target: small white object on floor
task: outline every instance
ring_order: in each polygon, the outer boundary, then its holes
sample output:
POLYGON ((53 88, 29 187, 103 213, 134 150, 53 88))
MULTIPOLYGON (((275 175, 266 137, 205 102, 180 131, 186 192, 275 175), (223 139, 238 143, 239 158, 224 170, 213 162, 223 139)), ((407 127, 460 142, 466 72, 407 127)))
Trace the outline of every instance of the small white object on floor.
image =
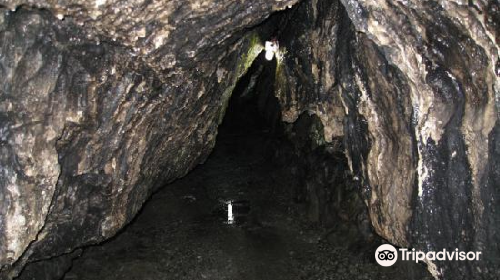
POLYGON ((232 206, 233 208, 232 201, 229 201, 228 204, 228 224, 233 224, 234 222, 234 218, 233 211, 232 206))

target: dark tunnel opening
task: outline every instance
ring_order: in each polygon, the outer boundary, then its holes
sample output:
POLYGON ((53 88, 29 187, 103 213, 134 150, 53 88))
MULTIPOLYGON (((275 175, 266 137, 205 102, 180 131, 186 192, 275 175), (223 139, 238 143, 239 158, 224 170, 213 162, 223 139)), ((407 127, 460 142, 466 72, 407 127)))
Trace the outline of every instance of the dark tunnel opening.
POLYGON ((374 236, 366 222, 360 221, 359 198, 355 192, 346 193, 348 182, 346 175, 347 163, 339 143, 318 145, 314 139, 322 129, 317 116, 303 113, 294 125, 281 122, 280 105, 274 91, 276 60, 267 61, 262 52, 235 87, 223 121, 220 126, 214 150, 205 163, 197 167, 186 176, 164 187, 151 198, 135 220, 119 235, 101 245, 86 248, 83 256, 75 260, 63 279, 267 279, 271 280, 310 279, 394 279, 394 275, 408 279, 430 279, 423 266, 408 264, 396 265, 388 270, 375 264, 372 251, 382 242, 374 236), (318 172, 305 164, 326 169, 330 172, 318 172), (295 136, 290 141, 286 134, 295 136))
POLYGON ((236 153, 240 150, 251 153, 257 153, 261 155, 269 154, 269 148, 278 141, 283 138, 283 128, 280 121, 281 117, 279 103, 277 99, 274 95, 273 87, 274 81, 274 73, 276 65, 276 58, 268 62, 264 57, 263 51, 256 59, 246 73, 237 83, 229 101, 223 121, 219 127, 218 132, 216 148, 229 143, 236 146, 232 152, 236 153))

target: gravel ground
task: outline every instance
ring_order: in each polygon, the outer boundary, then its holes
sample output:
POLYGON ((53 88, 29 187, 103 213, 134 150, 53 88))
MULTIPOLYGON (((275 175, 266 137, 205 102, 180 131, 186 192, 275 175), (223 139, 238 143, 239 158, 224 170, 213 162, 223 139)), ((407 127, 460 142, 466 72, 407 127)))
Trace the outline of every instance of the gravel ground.
MULTIPOLYGON (((327 242, 337 238, 334 233, 324 239, 325 230, 311 226, 301 214, 301 205, 294 204, 287 187, 292 179, 283 169, 277 168, 263 159, 264 136, 258 135, 251 136, 226 135, 218 138, 218 145, 209 159, 185 177, 167 186, 153 196, 138 216, 121 234, 101 245, 87 248, 82 257, 74 261, 73 266, 63 279, 136 279, 141 280, 178 279, 254 279, 258 280, 327 279, 430 279, 422 266, 399 266, 384 268, 377 265, 373 259, 374 247, 360 245, 355 251, 338 245, 339 242, 327 242), (227 203, 230 199, 234 204, 235 223, 228 224, 227 203)), ((338 236, 339 240, 345 240, 346 236, 338 236)))

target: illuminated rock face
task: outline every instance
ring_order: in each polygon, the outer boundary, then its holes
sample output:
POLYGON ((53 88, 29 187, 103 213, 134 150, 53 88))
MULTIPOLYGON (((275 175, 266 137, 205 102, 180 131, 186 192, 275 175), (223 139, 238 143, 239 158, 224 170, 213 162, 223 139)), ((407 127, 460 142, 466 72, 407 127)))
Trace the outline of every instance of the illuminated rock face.
POLYGON ((485 256, 483 261, 475 263, 429 262, 429 269, 435 276, 450 279, 495 279, 499 276, 495 268, 499 261, 498 254, 500 209, 499 144, 498 101, 500 96, 498 31, 499 6, 497 1, 479 1, 469 4, 465 1, 352 1, 346 0, 341 2, 315 1, 301 3, 302 7, 291 17, 291 22, 280 38, 280 46, 288 52, 277 72, 277 95, 281 102, 284 121, 293 122, 305 112, 317 115, 323 124, 324 141, 334 143, 338 138, 343 139, 353 178, 367 206, 372 225, 379 235, 400 246, 409 246, 426 251, 458 248, 465 251, 482 251, 485 256))
MULTIPOLYGON (((252 28, 274 11, 281 10, 297 1, 184 1, 72 0, 62 1, 0 0, 0 53, 0 262, 2 279, 14 277, 28 262, 62 255, 82 246, 99 242, 112 236, 134 217, 147 197, 159 186, 183 175, 206 158, 213 146, 218 125, 233 87, 269 38, 260 38, 252 28)), ((287 22, 278 28, 281 56, 273 81, 284 122, 293 123, 304 113, 315 115, 322 125, 321 144, 343 141, 353 181, 367 207, 371 223, 378 234, 396 245, 415 247, 424 251, 457 248, 483 252, 484 262, 466 264, 428 263, 434 276, 449 279, 472 278, 496 279, 500 247, 500 139, 498 109, 500 97, 498 31, 499 1, 424 1, 312 0, 296 5, 283 17, 287 22)))
MULTIPOLYGON (((481 251, 486 255, 481 263, 429 263, 430 272, 448 279, 472 278, 495 279, 499 275, 493 268, 498 261, 498 241, 499 197, 499 146, 498 99, 500 91, 500 80, 495 74, 498 69, 498 28, 491 24, 498 15, 498 3, 477 1, 472 6, 463 1, 410 2, 403 4, 391 0, 383 7, 369 1, 343 1, 356 30, 362 32, 360 46, 365 45, 365 57, 354 81, 367 77, 364 82, 358 84, 358 113, 367 123, 367 134, 371 144, 365 163, 357 166, 366 179, 366 195, 373 224, 380 234, 399 245, 409 245, 424 250, 455 249, 481 251), (497 6, 492 14, 492 4, 497 6)), ((351 140, 356 137, 352 131, 351 140)), ((359 163, 364 161, 358 156, 359 163)))
POLYGON ((29 261, 62 255, 80 246, 99 242, 112 236, 132 219, 155 188, 183 175, 206 158, 214 144, 217 128, 233 86, 263 47, 259 35, 240 31, 264 20, 271 12, 282 9, 295 1, 247 1, 237 4, 203 1, 102 1, 97 3, 68 1, 54 6, 48 2, 0 1, 10 9, 2 8, 0 15, 0 95, 1 170, 0 175, 0 262, 2 277, 11 278, 29 261))

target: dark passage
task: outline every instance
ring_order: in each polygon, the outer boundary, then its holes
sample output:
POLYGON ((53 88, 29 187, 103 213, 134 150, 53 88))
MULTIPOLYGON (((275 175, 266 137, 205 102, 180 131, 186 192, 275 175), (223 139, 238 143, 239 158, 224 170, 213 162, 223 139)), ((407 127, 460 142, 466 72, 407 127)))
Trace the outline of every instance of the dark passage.
MULTIPOLYGON (((257 280, 326 279, 426 279, 422 275, 424 268, 420 267, 415 271, 400 267, 382 268, 373 261, 373 248, 355 248, 332 243, 332 233, 308 221, 304 203, 297 203, 297 192, 292 188, 298 179, 290 174, 286 164, 275 160, 278 150, 287 145, 281 139, 282 128, 279 121, 278 105, 272 91, 274 62, 269 62, 260 57, 236 87, 223 123, 220 128, 216 146, 208 160, 185 177, 167 186, 153 196, 135 221, 118 236, 102 245, 86 249, 82 257, 74 261, 73 266, 63 279, 152 279, 249 279, 257 280)), ((344 240, 350 236, 339 236, 339 240, 344 240)))

